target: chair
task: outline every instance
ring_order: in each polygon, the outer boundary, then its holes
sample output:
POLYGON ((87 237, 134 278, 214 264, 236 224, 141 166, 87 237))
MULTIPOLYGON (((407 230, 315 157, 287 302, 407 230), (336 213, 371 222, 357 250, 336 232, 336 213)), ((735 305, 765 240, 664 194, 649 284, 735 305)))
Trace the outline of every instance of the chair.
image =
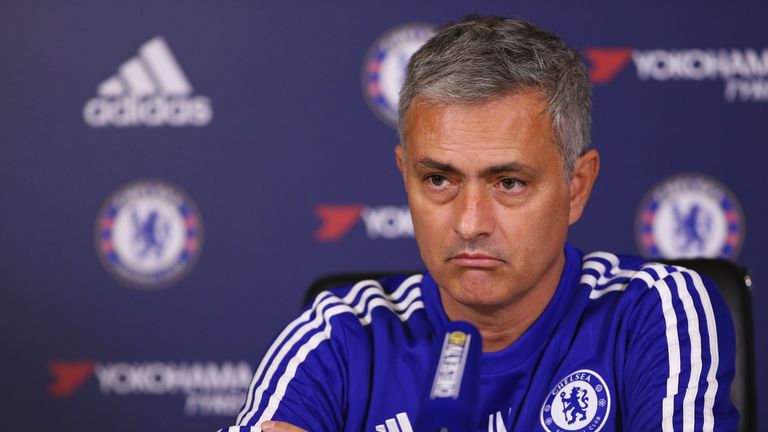
MULTIPOLYGON (((731 399, 740 413, 739 431, 750 432, 757 430, 756 394, 754 360, 753 321, 751 303, 751 280, 746 269, 726 260, 720 259, 707 259, 658 260, 665 264, 687 267, 710 279, 719 289, 733 317, 736 336, 736 372, 731 389, 731 399)), ((321 292, 331 288, 353 284, 363 279, 377 279, 398 274, 415 274, 419 271, 393 272, 343 273, 329 275, 318 279, 312 283, 306 292, 304 300, 306 306, 321 292)))

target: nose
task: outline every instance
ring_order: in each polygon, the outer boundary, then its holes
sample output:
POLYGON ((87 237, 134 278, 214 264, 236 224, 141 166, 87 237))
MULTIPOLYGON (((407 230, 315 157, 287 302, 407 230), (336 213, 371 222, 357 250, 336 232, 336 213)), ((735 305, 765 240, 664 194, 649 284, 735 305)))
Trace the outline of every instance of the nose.
POLYGON ((489 236, 493 231, 495 223, 492 202, 492 198, 489 191, 481 185, 477 185, 467 184, 459 193, 459 197, 455 201, 457 217, 454 229, 457 234, 464 240, 473 240, 489 236))

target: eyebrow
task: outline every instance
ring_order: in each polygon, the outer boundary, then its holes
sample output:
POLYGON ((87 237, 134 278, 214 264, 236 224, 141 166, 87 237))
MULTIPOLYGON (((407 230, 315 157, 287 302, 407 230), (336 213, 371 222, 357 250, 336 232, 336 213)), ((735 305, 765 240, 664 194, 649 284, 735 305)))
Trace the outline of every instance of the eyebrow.
MULTIPOLYGON (((501 164, 493 165, 485 168, 478 174, 482 177, 507 173, 512 173, 517 172, 531 174, 533 174, 537 171, 532 167, 523 163, 517 162, 510 162, 501 164)), ((464 173, 452 164, 438 161, 428 157, 417 160, 415 164, 417 170, 435 169, 443 172, 463 175, 464 173)))

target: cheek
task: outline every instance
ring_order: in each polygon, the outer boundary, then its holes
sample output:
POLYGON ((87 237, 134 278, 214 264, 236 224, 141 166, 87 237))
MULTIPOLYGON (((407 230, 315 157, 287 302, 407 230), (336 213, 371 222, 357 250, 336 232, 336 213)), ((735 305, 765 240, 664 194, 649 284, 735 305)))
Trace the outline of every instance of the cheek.
POLYGON ((542 195, 535 202, 506 211, 502 218, 508 244, 513 245, 518 244, 526 253, 535 254, 544 247, 564 241, 565 234, 568 226, 568 198, 558 191, 551 193, 542 195))
POLYGON ((419 197, 418 194, 409 193, 408 199, 415 236, 423 259, 428 262, 441 256, 440 252, 447 238, 446 234, 450 228, 445 212, 424 197, 419 197))
POLYGON ((443 218, 441 213, 432 205, 422 200, 412 199, 409 202, 415 235, 420 245, 429 246, 433 245, 440 240, 440 232, 444 233, 447 228, 446 222, 443 218), (426 243, 421 241, 426 239, 426 243))

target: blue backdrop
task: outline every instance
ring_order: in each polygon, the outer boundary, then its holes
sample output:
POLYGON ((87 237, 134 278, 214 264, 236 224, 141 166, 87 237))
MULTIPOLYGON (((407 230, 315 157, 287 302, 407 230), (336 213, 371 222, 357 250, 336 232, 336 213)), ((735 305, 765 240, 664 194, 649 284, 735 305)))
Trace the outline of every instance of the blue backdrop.
MULTIPOLYGON (((724 254, 749 267, 753 275, 758 390, 768 387, 768 333, 765 252, 767 210, 762 181, 768 138, 768 50, 764 21, 768 5, 758 3, 720 4, 692 1, 615 4, 611 2, 459 1, 386 2, 142 1, 6 2, 0 6, 0 206, 0 338, 3 348, 1 429, 138 431, 156 426, 179 431, 210 431, 231 423, 253 371, 272 337, 298 312, 305 289, 313 279, 331 272, 422 268, 408 219, 405 195, 394 163, 395 129, 385 121, 387 76, 397 64, 383 61, 391 49, 405 54, 429 28, 474 12, 523 17, 559 34, 585 54, 595 83, 593 144, 602 154, 602 172, 583 220, 571 230, 570 241, 585 251, 601 250, 637 254, 650 250, 638 244, 664 240, 642 235, 643 199, 660 180, 686 173, 713 179, 733 193, 727 199, 742 204, 728 215, 724 254)), ((712 239, 718 226, 716 214, 697 227, 712 239)), ((768 412, 768 399, 761 397, 759 411, 768 412)))

